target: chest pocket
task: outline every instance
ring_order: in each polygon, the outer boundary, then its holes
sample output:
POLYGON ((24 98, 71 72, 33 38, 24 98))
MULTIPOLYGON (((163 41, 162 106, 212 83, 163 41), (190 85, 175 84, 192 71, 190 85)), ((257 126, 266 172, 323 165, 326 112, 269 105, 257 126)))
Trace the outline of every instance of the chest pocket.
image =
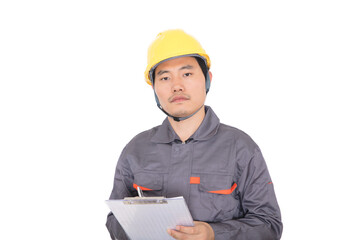
POLYGON ((134 175, 134 180, 133 187, 137 190, 138 185, 144 193, 144 196, 162 196, 163 182, 163 176, 162 174, 154 173, 148 173, 142 172, 134 175))
MULTIPOLYGON (((235 191, 237 184, 233 182, 232 176, 225 175, 205 174, 200 174, 200 181, 197 183, 198 187, 197 191, 198 199, 194 199, 195 205, 193 205, 194 210, 194 214, 197 215, 197 219, 204 221, 223 221, 228 219, 232 219, 236 211, 233 211, 239 207, 239 201, 235 197, 236 193, 235 191)), ((195 190, 192 195, 195 196, 195 190)))

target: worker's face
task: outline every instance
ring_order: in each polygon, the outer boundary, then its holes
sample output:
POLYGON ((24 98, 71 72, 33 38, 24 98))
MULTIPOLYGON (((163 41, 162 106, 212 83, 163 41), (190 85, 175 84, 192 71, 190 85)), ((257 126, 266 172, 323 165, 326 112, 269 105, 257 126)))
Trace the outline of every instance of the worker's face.
POLYGON ((163 109, 173 116, 178 117, 184 117, 193 113, 201 107, 205 103, 206 94, 205 77, 197 61, 194 57, 181 57, 165 61, 158 65, 155 71, 154 86, 156 94, 163 109))

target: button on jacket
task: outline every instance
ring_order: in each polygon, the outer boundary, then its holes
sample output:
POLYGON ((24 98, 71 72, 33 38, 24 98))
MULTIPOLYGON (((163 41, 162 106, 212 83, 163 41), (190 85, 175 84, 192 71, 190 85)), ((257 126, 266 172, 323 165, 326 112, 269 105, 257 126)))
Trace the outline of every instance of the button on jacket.
MULTIPOLYGON (((205 107, 206 114, 202 123, 195 133, 184 143, 179 138, 166 118, 163 124, 137 135, 125 147, 118 161, 116 169, 113 189, 109 199, 121 199, 138 195, 136 190, 138 186, 143 190, 145 196, 184 197, 194 220, 208 222, 214 230, 216 240, 241 239, 257 240, 280 239, 282 231, 281 215, 276 199, 272 182, 266 164, 259 148, 247 134, 235 128, 220 123, 218 118, 210 107, 205 107)), ((129 239, 111 212, 108 216, 106 225, 113 239, 129 239)))

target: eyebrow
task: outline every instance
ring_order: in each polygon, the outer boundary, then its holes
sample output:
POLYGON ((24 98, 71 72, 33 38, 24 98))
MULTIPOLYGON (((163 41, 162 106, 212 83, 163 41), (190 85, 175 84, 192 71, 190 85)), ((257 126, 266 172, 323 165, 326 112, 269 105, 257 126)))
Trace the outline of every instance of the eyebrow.
MULTIPOLYGON (((179 72, 180 70, 189 69, 193 69, 193 66, 189 65, 186 65, 184 66, 180 68, 179 67, 179 72)), ((171 71, 165 70, 161 70, 156 74, 159 76, 165 73, 169 73, 171 71)))
POLYGON ((166 70, 161 70, 156 74, 159 76, 165 73, 166 73, 170 72, 166 70))

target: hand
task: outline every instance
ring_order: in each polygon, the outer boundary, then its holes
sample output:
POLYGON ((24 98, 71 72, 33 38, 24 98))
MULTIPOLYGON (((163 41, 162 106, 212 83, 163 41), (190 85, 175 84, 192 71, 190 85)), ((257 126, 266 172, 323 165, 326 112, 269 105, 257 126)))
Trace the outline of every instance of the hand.
POLYGON ((214 232, 211 226, 207 223, 206 222, 194 221, 194 227, 176 226, 176 230, 169 229, 167 230, 169 235, 176 239, 181 240, 214 240, 214 232))

